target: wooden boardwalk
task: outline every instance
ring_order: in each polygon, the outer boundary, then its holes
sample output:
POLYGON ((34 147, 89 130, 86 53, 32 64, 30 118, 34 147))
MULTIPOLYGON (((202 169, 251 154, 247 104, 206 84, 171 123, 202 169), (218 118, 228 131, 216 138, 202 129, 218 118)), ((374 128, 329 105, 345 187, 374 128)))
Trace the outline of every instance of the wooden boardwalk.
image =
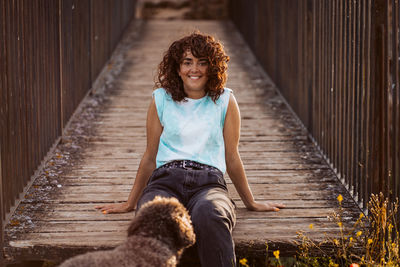
POLYGON ((204 21, 149 21, 133 27, 121 45, 122 49, 114 58, 100 79, 109 88, 105 91, 97 90, 85 99, 58 146, 20 205, 6 228, 5 254, 10 261, 25 259, 45 259, 57 262, 76 254, 89 250, 114 247, 125 239, 127 226, 135 213, 105 215, 94 209, 95 204, 127 200, 145 145, 145 119, 147 107, 150 102, 156 68, 164 52, 173 39, 196 28, 216 36, 223 42, 230 57, 228 87, 233 89, 241 110, 242 122, 242 132, 240 151, 255 198, 259 200, 281 201, 288 207, 279 212, 267 213, 248 212, 245 208, 227 175, 226 177, 231 195, 238 205, 238 218, 234 236, 238 252, 243 256, 250 254, 265 254, 265 242, 268 242, 270 250, 280 249, 282 254, 292 255, 295 250, 294 242, 298 231, 303 230, 312 238, 321 239, 325 233, 336 235, 339 230, 336 224, 327 219, 338 206, 336 198, 339 193, 345 197, 343 204, 346 209, 346 220, 352 221, 360 211, 321 156, 282 99, 277 93, 272 83, 264 73, 232 24, 226 22, 204 21), (112 71, 119 68, 118 61, 124 64, 119 74, 112 81, 112 71), (309 229, 310 224, 314 225, 314 229, 309 229))

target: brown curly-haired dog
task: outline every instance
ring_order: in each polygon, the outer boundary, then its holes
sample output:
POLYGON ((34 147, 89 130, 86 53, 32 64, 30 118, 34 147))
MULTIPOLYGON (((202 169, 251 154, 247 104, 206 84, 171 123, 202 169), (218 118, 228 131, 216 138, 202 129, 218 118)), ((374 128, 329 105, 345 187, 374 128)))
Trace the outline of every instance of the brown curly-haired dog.
POLYGON ((156 197, 154 200, 147 203, 139 210, 128 229, 128 238, 124 243, 112 250, 91 252, 71 258, 63 263, 60 267, 92 267, 99 266, 106 267, 148 266, 176 266, 181 254, 185 248, 194 244, 195 238, 189 214, 183 205, 176 198, 168 198, 156 197))

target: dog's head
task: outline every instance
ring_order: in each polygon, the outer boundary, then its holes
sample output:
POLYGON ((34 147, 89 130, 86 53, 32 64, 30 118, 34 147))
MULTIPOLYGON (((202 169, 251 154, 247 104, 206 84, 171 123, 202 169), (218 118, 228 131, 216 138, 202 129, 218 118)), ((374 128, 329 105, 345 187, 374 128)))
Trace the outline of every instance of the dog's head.
POLYGON ((155 238, 173 246, 178 250, 180 250, 194 244, 195 240, 195 236, 190 217, 185 207, 175 198, 156 197, 155 199, 143 205, 132 222, 128 230, 128 236, 134 235, 138 235, 155 238))

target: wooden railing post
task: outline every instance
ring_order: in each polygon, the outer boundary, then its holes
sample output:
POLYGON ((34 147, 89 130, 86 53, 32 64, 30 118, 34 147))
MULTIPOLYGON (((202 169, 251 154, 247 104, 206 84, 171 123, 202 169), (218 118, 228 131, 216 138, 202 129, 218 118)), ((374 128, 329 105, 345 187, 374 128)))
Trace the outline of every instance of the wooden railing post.
POLYGON ((370 58, 371 56, 371 84, 372 88, 371 92, 372 126, 372 145, 370 154, 372 167, 371 172, 371 188, 369 189, 370 193, 376 193, 383 192, 387 195, 385 171, 384 171, 386 163, 385 164, 384 145, 385 141, 384 136, 384 118, 385 114, 384 107, 384 92, 386 88, 386 78, 385 76, 387 71, 385 63, 386 54, 385 43, 386 43, 385 36, 385 20, 386 14, 385 9, 386 1, 372 1, 372 22, 371 45, 370 58))
MULTIPOLYGON (((2 157, 1 152, 1 139, 0 141, 0 228, 1 232, 0 239, 0 266, 3 266, 3 256, 4 228, 4 220, 5 216, 3 204, 3 181, 1 161, 2 157)), ((1 95, 1 91, 0 93, 1 95)))
MULTIPOLYGON (((5 129, 4 121, 5 113, 4 107, 5 99, 3 99, 5 83, 4 58, 5 49, 4 42, 5 42, 4 38, 5 34, 4 33, 3 26, 1 26, 0 31, 0 48, 1 46, 0 53, 0 232, 1 230, 0 239, 0 266, 3 266, 2 262, 3 260, 3 250, 4 232, 3 230, 5 214, 3 208, 4 210, 3 195, 3 185, 2 164, 2 142, 3 140, 1 136, 4 133, 5 129)), ((3 14, 4 10, 4 1, 0 1, 0 25, 4 25, 5 19, 3 14)))
POLYGON ((5 10, 5 5, 4 1, 0 1, 0 45, 1 49, 0 50, 0 232, 1 230, 0 239, 0 266, 3 266, 3 255, 4 233, 5 211, 4 209, 5 205, 4 201, 5 199, 3 188, 4 189, 3 183, 2 154, 2 142, 4 142, 4 135, 6 130, 5 123, 6 108, 5 93, 6 85, 5 62, 5 56, 6 52, 5 45, 5 16, 4 14, 5 10))

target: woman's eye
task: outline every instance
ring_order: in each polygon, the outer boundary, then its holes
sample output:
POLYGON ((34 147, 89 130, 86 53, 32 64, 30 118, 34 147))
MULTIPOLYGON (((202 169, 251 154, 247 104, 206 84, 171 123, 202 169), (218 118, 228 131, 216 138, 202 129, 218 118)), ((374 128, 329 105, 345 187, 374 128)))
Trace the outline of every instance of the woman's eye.
POLYGON ((186 66, 188 66, 192 64, 189 62, 186 62, 182 63, 186 66))

